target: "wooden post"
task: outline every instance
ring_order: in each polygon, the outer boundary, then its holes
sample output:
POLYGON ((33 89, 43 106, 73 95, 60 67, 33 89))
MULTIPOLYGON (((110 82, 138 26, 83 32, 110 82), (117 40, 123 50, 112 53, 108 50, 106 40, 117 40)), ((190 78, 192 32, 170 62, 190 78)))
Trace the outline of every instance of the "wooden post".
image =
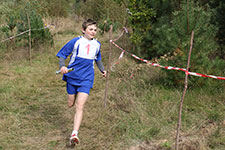
POLYGON ((106 103, 108 92, 108 82, 110 73, 109 70, 111 63, 112 48, 112 42, 111 44, 112 36, 112 27, 113 29, 112 25, 110 25, 109 36, 110 43, 109 41, 110 45, 109 43, 109 54, 107 68, 107 72, 106 81, 105 88, 104 103, 104 107, 106 107, 106 103))
POLYGON ((32 60, 31 56, 32 58, 31 48, 31 28, 30 21, 28 13, 26 13, 28 21, 29 33, 29 40, 28 38, 29 46, 29 55, 30 65, 32 62, 31 58, 32 60))
POLYGON ((189 34, 189 0, 187 0, 187 31, 189 34))
POLYGON ((190 46, 190 48, 189 52, 187 65, 186 72, 185 80, 184 84, 184 88, 182 97, 180 103, 178 118, 177 128, 176 139, 175 150, 179 150, 179 135, 181 124, 182 114, 182 110, 184 98, 187 90, 188 84, 188 73, 190 62, 191 53, 193 45, 194 31, 192 31, 190 46))

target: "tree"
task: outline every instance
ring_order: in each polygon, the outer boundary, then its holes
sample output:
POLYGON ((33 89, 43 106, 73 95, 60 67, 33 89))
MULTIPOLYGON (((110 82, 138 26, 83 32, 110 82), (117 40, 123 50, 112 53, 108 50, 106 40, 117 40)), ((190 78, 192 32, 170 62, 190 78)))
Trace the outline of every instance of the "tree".
POLYGON ((213 17, 212 18, 212 23, 218 26, 218 31, 216 35, 217 41, 220 46, 220 47, 216 53, 215 54, 219 56, 225 60, 225 49, 224 51, 225 47, 225 1, 215 0, 211 2, 209 2, 209 6, 210 5, 212 9, 215 9, 215 12, 213 17))
POLYGON ((123 28, 122 27, 125 23, 127 19, 126 20, 127 17, 126 10, 120 1, 116 0, 110 1, 112 0, 93 0, 86 2, 78 0, 74 2, 74 9, 75 14, 82 17, 86 19, 88 18, 92 18, 98 22, 98 25, 102 32, 107 31, 109 30, 109 26, 112 24, 114 26, 114 30, 115 30, 119 27, 123 28))
MULTIPOLYGON (((8 9, 8 14, 6 14, 4 24, 0 29, 6 37, 8 37, 25 32, 26 32, 26 34, 24 34, 20 36, 13 40, 17 42, 20 42, 20 44, 16 44, 22 46, 27 45, 27 42, 24 42, 24 38, 26 41, 28 38, 28 34, 27 34, 29 29, 28 18, 30 22, 31 32, 31 36, 32 46, 36 46, 41 43, 52 42, 52 37, 48 29, 44 29, 44 24, 42 18, 42 16, 38 13, 38 9, 40 5, 38 5, 37 1, 28 2, 26 1, 18 1, 18 0, 13 3, 7 3, 8 9), (15 33, 12 32, 14 31, 15 33)), ((15 46, 17 45, 10 44, 10 46, 15 46)))
POLYGON ((153 26, 160 26, 168 23, 170 18, 170 14, 172 13, 172 9, 170 0, 153 0, 149 1, 141 0, 140 1, 134 0, 130 0, 128 6, 130 14, 129 18, 130 22, 130 25, 133 30, 133 32, 130 39, 131 39, 135 46, 135 50, 133 50, 133 52, 140 56, 141 56, 148 59, 159 56, 167 52, 163 51, 159 51, 155 46, 154 40, 155 38, 159 38, 154 32, 156 31, 153 26))
MULTIPOLYGON (((206 9, 200 6, 199 3, 191 1, 183 1, 181 4, 181 10, 173 12, 171 23, 164 26, 158 28, 158 30, 162 30, 166 31, 170 30, 172 32, 161 32, 162 35, 160 41, 174 41, 173 43, 169 42, 164 46, 172 49, 177 52, 177 56, 172 58, 167 61, 163 60, 165 62, 170 65, 179 67, 184 68, 187 60, 189 45, 190 38, 192 30, 196 31, 195 32, 194 46, 192 51, 190 71, 195 72, 206 74, 211 74, 218 75, 223 73, 223 69, 225 66, 225 62, 213 54, 218 50, 218 45, 215 40, 216 34, 218 29, 215 25, 211 24, 212 11, 209 7, 206 9)), ((168 76, 168 82, 172 84, 177 83, 183 83, 184 73, 180 73, 172 71, 165 71, 168 76)), ((194 77, 192 75, 191 79, 192 83, 197 83, 203 86, 208 80, 202 78, 194 77)))

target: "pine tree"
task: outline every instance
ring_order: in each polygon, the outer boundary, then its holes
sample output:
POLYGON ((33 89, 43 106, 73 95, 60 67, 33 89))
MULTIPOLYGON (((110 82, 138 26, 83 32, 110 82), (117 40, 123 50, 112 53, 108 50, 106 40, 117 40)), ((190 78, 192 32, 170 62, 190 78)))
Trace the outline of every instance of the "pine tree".
POLYGON ((218 42, 220 46, 220 50, 219 48, 216 54, 217 55, 221 58, 223 58, 225 61, 225 49, 224 51, 225 47, 225 1, 215 0, 209 3, 211 7, 211 8, 215 9, 215 12, 213 18, 212 16, 212 20, 213 24, 217 25, 219 29, 218 30, 217 34, 216 35, 217 42, 218 42))
MULTIPOLYGON (((167 25, 167 30, 172 30, 169 34, 162 36, 165 38, 160 41, 173 41, 173 43, 167 43, 169 48, 174 47, 174 50, 178 52, 178 55, 172 59, 168 60, 166 63, 172 66, 178 66, 176 67, 186 68, 187 59, 190 45, 190 39, 192 30, 195 32, 194 39, 194 44, 191 57, 190 71, 195 72, 206 74, 222 75, 225 66, 225 62, 217 57, 212 55, 218 50, 218 45, 215 40, 216 34, 218 29, 215 25, 211 24, 212 10, 208 7, 207 9, 203 9, 198 3, 191 1, 183 1, 181 4, 181 10, 173 12, 172 20, 170 21, 171 25, 167 25), (172 29, 168 28, 171 27, 172 29)), ((183 83, 184 73, 180 73, 173 71, 166 71, 170 83, 183 83)), ((190 81, 193 81, 190 83, 197 83, 200 85, 204 85, 208 80, 205 78, 194 77, 192 76, 190 81)), ((163 27, 159 28, 163 30, 163 27)))

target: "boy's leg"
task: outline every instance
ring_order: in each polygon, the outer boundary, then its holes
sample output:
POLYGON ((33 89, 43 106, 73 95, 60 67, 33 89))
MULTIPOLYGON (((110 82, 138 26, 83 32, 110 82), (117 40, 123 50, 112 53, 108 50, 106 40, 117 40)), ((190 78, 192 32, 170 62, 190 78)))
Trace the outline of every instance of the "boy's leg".
POLYGON ((85 86, 77 86, 76 89, 76 94, 75 107, 76 111, 74 117, 74 125, 72 134, 70 139, 70 143, 71 145, 78 144, 79 142, 78 134, 78 130, 79 130, 83 115, 84 106, 87 100, 91 87, 85 86))
POLYGON ((76 97, 76 101, 75 104, 76 112, 74 116, 74 126, 72 134, 70 140, 70 144, 73 145, 76 143, 77 144, 79 143, 78 132, 82 119, 83 115, 83 112, 84 106, 87 100, 88 96, 88 94, 87 93, 79 92, 78 93, 76 97))
POLYGON ((82 120, 83 114, 83 112, 84 106, 87 100, 88 96, 88 94, 87 93, 79 92, 77 95, 75 104, 76 112, 74 116, 74 131, 78 131, 82 120))
POLYGON ((74 104, 75 98, 75 94, 68 94, 68 107, 72 107, 74 104))

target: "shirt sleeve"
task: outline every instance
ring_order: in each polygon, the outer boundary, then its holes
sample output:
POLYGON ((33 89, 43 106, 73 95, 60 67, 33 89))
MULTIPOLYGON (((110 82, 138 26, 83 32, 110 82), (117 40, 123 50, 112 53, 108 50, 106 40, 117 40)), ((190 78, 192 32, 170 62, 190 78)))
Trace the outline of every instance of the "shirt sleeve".
POLYGON ((96 55, 95 61, 97 62, 97 61, 101 60, 101 50, 100 52, 101 46, 101 44, 98 40, 97 42, 99 43, 98 52, 96 55))
POLYGON ((56 56, 59 57, 61 57, 65 59, 72 53, 74 46, 74 45, 78 38, 76 38, 70 41, 60 49, 60 50, 57 54, 56 56))
POLYGON ((59 57, 59 69, 61 69, 61 67, 65 66, 65 59, 63 57, 59 57))
POLYGON ((100 60, 95 62, 97 63, 96 64, 100 71, 103 72, 104 71, 104 67, 102 61, 100 60))

